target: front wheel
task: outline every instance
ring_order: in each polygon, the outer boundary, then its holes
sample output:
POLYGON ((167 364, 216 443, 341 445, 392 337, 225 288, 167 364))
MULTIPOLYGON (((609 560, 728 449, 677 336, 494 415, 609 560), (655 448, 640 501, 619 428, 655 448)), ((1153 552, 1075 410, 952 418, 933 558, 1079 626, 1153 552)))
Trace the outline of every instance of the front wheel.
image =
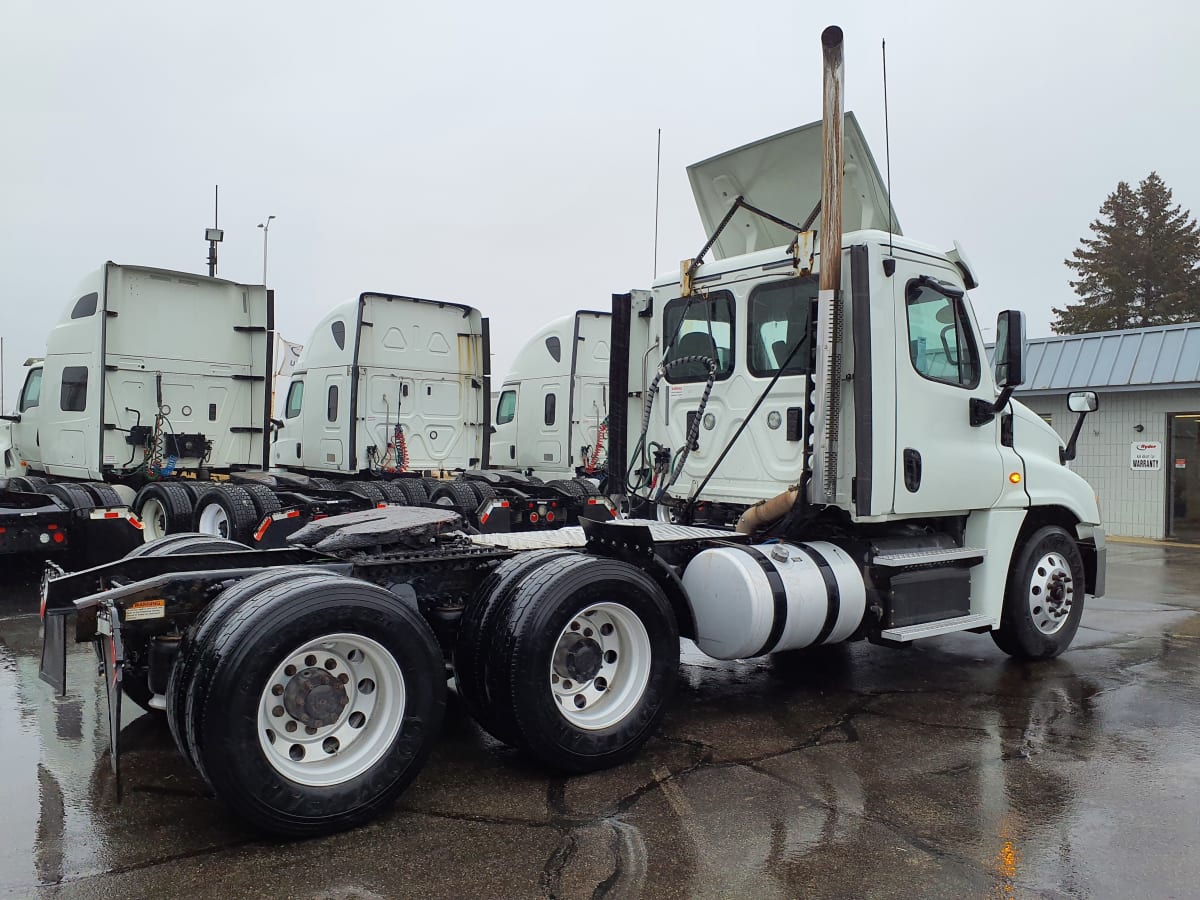
POLYGON ((241 816, 263 830, 295 837, 327 833, 358 825, 380 813, 415 778, 428 755, 442 719, 446 690, 442 655, 433 634, 420 615, 380 587, 353 578, 297 579, 263 588, 220 624, 201 648, 191 670, 187 711, 192 757, 217 796, 241 816))
POLYGON ((1079 626, 1084 606, 1085 570, 1076 542, 1065 530, 1057 526, 1045 526, 1030 534, 1018 552, 1009 574, 1000 627, 991 633, 994 641, 1001 650, 1015 657, 1030 659, 1048 659, 1060 655, 1071 643, 1079 626))

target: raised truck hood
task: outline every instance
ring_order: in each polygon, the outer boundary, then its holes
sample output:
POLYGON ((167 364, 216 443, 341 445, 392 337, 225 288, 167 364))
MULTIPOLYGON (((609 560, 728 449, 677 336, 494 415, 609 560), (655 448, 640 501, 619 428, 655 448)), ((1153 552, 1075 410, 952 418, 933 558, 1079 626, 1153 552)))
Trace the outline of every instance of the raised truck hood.
MULTIPOLYGON (((808 217, 821 197, 822 143, 822 123, 818 121, 712 157, 688 167, 688 175, 706 234, 711 236, 739 194, 750 204, 799 227, 808 217)), ((853 112, 846 112, 844 128, 845 177, 843 203, 843 232, 867 229, 889 230, 889 204, 888 192, 853 112)), ((713 246, 715 257, 724 258, 791 243, 793 233, 745 210, 739 210, 713 246)), ((891 229, 896 235, 902 232, 892 210, 891 229)))

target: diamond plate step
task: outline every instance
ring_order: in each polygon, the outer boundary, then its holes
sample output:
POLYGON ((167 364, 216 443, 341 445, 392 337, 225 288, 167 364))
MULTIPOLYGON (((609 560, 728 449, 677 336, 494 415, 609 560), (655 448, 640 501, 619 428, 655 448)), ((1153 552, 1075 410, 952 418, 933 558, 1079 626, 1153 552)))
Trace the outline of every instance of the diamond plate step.
POLYGON ((966 615, 947 619, 889 629, 881 631, 881 637, 886 640, 905 642, 974 628, 987 627, 994 625, 992 617, 985 615, 966 615))
POLYGON ((973 560, 979 563, 986 555, 988 550, 979 548, 950 548, 877 555, 873 560, 873 565, 891 567, 903 567, 943 563, 964 560, 973 560))

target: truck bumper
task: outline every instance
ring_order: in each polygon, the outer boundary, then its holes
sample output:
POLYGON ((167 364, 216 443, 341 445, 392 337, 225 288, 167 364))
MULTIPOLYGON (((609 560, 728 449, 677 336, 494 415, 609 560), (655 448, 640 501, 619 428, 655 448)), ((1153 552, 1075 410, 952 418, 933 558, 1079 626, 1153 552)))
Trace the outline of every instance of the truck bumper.
POLYGON ((1105 592, 1107 550, 1103 525, 1076 525, 1079 547, 1085 568, 1087 593, 1097 597, 1103 596, 1105 592))

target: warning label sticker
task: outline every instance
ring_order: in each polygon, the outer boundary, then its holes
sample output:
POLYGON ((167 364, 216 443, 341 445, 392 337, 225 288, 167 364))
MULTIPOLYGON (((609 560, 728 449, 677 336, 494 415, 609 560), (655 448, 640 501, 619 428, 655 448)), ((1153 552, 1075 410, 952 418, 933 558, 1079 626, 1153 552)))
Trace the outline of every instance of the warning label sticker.
POLYGON ((165 617, 165 601, 161 599, 149 599, 135 602, 125 610, 124 618, 126 622, 133 621, 160 618, 165 617))

